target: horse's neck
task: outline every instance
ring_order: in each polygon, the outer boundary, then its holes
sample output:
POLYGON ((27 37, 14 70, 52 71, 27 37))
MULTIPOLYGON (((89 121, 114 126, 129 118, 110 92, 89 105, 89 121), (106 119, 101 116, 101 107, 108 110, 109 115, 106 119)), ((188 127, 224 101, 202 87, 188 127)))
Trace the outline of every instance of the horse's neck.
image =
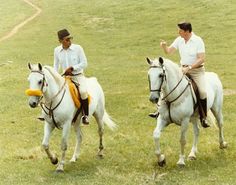
POLYGON ((45 76, 47 85, 47 89, 45 93, 44 94, 45 101, 48 102, 52 101, 52 100, 59 91, 62 86, 62 82, 58 82, 51 74, 51 73, 46 70, 45 71, 45 76))
POLYGON ((177 97, 184 89, 186 86, 187 81, 184 77, 183 79, 183 74, 180 69, 176 64, 169 62, 166 66, 166 71, 167 75, 166 80, 167 80, 165 88, 163 90, 163 95, 164 97, 168 95, 167 100, 171 101, 177 97), (175 89, 172 93, 171 91, 175 88, 175 89), (179 84, 176 88, 176 86, 179 82, 179 84), (170 93, 172 94, 169 94, 170 93))

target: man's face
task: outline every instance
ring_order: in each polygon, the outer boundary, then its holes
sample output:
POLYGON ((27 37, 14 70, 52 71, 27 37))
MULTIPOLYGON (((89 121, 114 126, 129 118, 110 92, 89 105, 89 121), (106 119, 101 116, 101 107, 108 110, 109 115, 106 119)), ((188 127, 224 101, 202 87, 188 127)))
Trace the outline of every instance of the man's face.
POLYGON ((178 32, 181 37, 184 38, 186 35, 186 31, 182 30, 183 29, 178 28, 178 32))
POLYGON ((66 36, 68 37, 65 37, 61 40, 59 40, 63 47, 65 49, 69 48, 72 42, 71 40, 74 38, 70 36, 66 36))

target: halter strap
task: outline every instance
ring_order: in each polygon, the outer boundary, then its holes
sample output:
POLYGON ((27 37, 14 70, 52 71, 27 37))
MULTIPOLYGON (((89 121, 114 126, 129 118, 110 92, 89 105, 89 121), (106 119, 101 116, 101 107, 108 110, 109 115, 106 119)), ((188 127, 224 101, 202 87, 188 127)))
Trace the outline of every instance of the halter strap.
POLYGON ((31 73, 39 73, 44 76, 44 73, 42 71, 36 70, 31 70, 31 73))
MULTIPOLYGON (((42 85, 40 89, 43 93, 44 82, 45 83, 46 82, 45 75, 42 71, 36 70, 31 70, 31 73, 38 73, 42 75, 43 75, 43 80, 42 85)), ((42 98, 41 97, 41 99, 42 99, 42 98)))
MULTIPOLYGON (((54 124, 56 128, 61 129, 62 129, 55 120, 54 113, 53 111, 60 105, 64 97, 66 90, 65 88, 62 96, 60 100, 54 108, 52 108, 52 103, 53 103, 51 100, 50 107, 48 108, 45 103, 41 102, 40 105, 43 110, 45 114, 50 115, 48 116, 52 117, 53 124, 54 124), (43 108, 45 107, 48 111, 48 114, 45 109, 43 108), (44 105, 44 107, 42 106, 44 105)), ((58 92, 57 95, 59 94, 58 92)), ((60 90, 59 92, 61 92, 60 90)))
MULTIPOLYGON (((180 80, 177 84, 166 96, 161 99, 164 100, 172 93, 173 93, 173 92, 179 85, 183 79, 183 77, 185 76, 184 73, 180 80)), ((177 99, 178 99, 178 98, 177 97, 177 99)))
MULTIPOLYGON (((181 97, 187 89, 191 84, 191 83, 187 78, 188 83, 184 89, 176 98, 171 101, 167 101, 166 99, 169 95, 173 93, 182 81, 183 79, 186 75, 183 74, 183 75, 179 81, 176 85, 166 96, 161 99, 162 100, 166 102, 168 108, 169 116, 170 121, 173 122, 171 115, 171 110, 170 112, 171 106, 171 104, 181 97)), ((150 68, 161 68, 163 69, 163 74, 161 84, 159 88, 157 89, 151 89, 150 81, 149 80, 150 92, 161 92, 162 86, 165 80, 166 80, 166 76, 164 64, 163 67, 161 66, 150 66, 150 68)))
POLYGON ((165 67, 163 66, 164 67, 160 66, 150 66, 150 68, 161 68, 163 71, 163 76, 161 77, 162 79, 160 87, 157 89, 153 89, 151 88, 150 79, 149 82, 149 86, 150 92, 156 92, 156 91, 160 93, 161 91, 162 86, 164 82, 166 79, 165 67))
MULTIPOLYGON (((45 114, 50 115, 48 116, 52 117, 53 124, 54 124, 56 128, 61 129, 62 129, 55 120, 54 113, 53 111, 60 105, 64 97, 66 90, 67 89, 64 89, 65 85, 66 85, 66 80, 65 80, 62 86, 59 90, 52 98, 50 104, 49 102, 50 106, 51 107, 47 107, 46 104, 46 102, 40 102, 41 101, 43 97, 44 96, 41 96, 39 102, 41 107, 45 114), (56 105, 54 108, 52 108, 53 100, 61 93, 63 89, 65 90, 64 91, 60 100, 56 105), (48 114, 47 111, 45 109, 45 107, 48 111, 48 114)), ((41 92, 43 89, 45 81, 46 83, 45 75, 42 71, 36 70, 31 70, 32 73, 38 73, 42 75, 43 75, 43 82, 41 88, 41 92)))
MULTIPOLYGON (((188 83, 184 89, 179 95, 180 96, 177 96, 174 100, 170 101, 166 101, 166 103, 168 107, 170 121, 173 122, 171 115, 171 110, 170 112, 171 105, 172 103, 182 96, 187 89, 191 84, 191 83, 189 80, 188 83)), ((164 100, 163 98, 162 100, 164 100)))

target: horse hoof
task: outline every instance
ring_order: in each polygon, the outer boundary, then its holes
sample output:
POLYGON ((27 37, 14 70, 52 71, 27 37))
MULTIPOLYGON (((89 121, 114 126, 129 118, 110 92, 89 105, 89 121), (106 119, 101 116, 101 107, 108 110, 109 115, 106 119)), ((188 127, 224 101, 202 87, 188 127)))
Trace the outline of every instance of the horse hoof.
POLYGON ((60 174, 58 173, 64 173, 64 170, 62 169, 56 169, 56 173, 60 174))
POLYGON ((56 156, 56 158, 51 160, 51 163, 55 165, 58 163, 58 158, 56 156))
POLYGON ((100 159, 103 159, 104 157, 104 155, 103 154, 99 154, 96 156, 100 159))
POLYGON ((78 159, 72 158, 70 161, 70 163, 75 163, 77 160, 78 159))
POLYGON ((183 162, 177 162, 178 167, 182 168, 185 167, 185 163, 183 162))
POLYGON ((223 149, 227 148, 227 142, 222 142, 221 144, 220 142, 220 147, 218 148, 223 149))
POLYGON ((188 159, 191 161, 196 160, 196 156, 190 155, 192 156, 188 156, 188 159))
POLYGON ((103 159, 104 158, 103 151, 104 150, 99 150, 97 154, 98 158, 103 159))
POLYGON ((165 159, 162 161, 158 161, 158 165, 161 167, 164 167, 166 164, 166 160, 165 159))
POLYGON ((177 164, 179 168, 184 168, 185 166, 185 164, 177 164))

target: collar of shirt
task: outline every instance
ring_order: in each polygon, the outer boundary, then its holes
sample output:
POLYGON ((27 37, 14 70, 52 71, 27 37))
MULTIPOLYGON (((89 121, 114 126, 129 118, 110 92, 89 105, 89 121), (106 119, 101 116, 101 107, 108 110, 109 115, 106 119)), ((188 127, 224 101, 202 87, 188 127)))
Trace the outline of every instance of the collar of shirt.
POLYGON ((189 40, 190 41, 194 41, 196 39, 196 35, 192 32, 192 34, 189 40))
MULTIPOLYGON (((72 45, 67 49, 71 50, 74 50, 75 49, 74 44, 70 44, 72 45)), ((61 44, 59 47, 59 50, 60 52, 64 50, 61 44)))

